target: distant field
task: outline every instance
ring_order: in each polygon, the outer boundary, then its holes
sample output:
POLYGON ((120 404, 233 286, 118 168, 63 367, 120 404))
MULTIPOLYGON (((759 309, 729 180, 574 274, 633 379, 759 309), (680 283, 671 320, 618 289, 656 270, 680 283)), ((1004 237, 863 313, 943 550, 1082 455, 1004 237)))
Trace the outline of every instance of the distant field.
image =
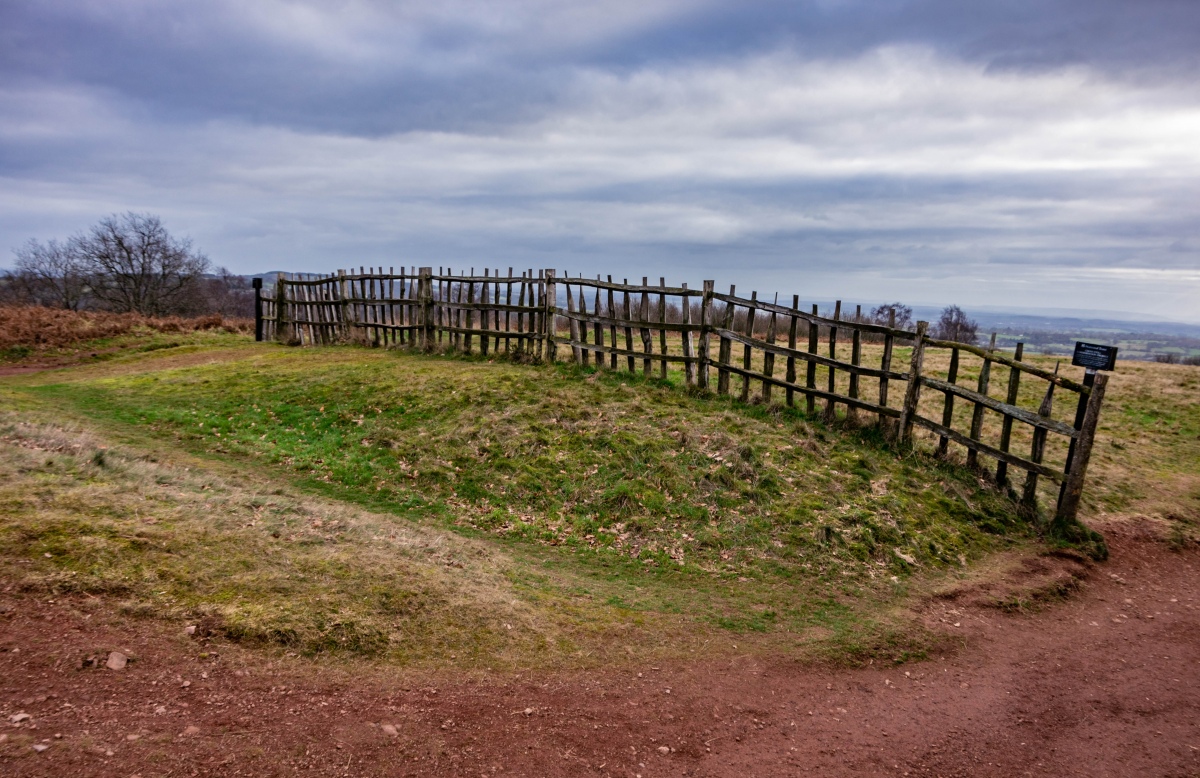
MULTIPOLYGON (((167 618, 208 618, 213 627, 236 639, 310 653, 344 652, 405 662, 503 667, 722 650, 738 642, 846 660, 921 655, 929 639, 903 612, 912 595, 1004 548, 1037 549, 1037 533, 1009 499, 960 465, 893 451, 874 431, 831 426, 792 410, 689 394, 675 384, 615 374, 349 347, 291 349, 219 332, 131 336, 87 365, 1 378, 0 485, 0 570, 27 586, 113 596, 132 612, 167 618)), ((1122 363, 1111 385, 1085 504, 1090 514, 1152 514, 1182 539, 1193 533, 1200 514, 1200 371, 1189 367, 1122 363)))
POLYGON ((1161 356, 1172 355, 1178 358, 1200 357, 1200 338, 1147 333, 1139 334, 1096 332, 1060 332, 999 330, 997 340, 999 347, 1011 350, 1019 340, 1026 343, 1026 349, 1045 354, 1069 356, 1074 352, 1075 342, 1080 340, 1118 346, 1120 358, 1127 360, 1152 361, 1161 356))

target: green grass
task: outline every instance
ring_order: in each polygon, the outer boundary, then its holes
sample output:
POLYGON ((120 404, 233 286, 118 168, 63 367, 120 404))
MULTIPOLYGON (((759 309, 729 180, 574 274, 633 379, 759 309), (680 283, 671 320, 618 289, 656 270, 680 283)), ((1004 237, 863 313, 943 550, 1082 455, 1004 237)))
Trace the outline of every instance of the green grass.
POLYGON ((1137 362, 1121 362, 1111 378, 1101 417, 1085 495, 1085 506, 1092 515, 1136 515, 1147 516, 1176 525, 1169 531, 1191 537, 1198 536, 1200 528, 1200 367, 1137 362))
POLYGON ((896 457, 874 433, 834 431, 791 412, 738 406, 726 400, 691 397, 668 386, 605 374, 584 377, 570 367, 543 368, 346 348, 302 351, 265 347, 217 363, 31 384, 25 390, 48 405, 73 408, 95 419, 140 428, 153 437, 173 439, 190 449, 279 467, 311 490, 410 518, 483 534, 641 562, 648 566, 731 575, 763 574, 856 580, 908 571, 897 549, 922 566, 956 565, 1020 528, 1009 503, 962 469, 934 466, 925 459, 896 457))
MULTIPOLYGON (((290 349, 207 333, 203 342, 112 356, 106 363, 1 380, 0 398, 12 410, 5 435, 2 533, 6 574, 35 587, 70 588, 120 597, 131 611, 183 619, 216 613, 227 636, 313 653, 342 652, 403 662, 514 666, 727 650, 735 643, 843 659, 919 657, 929 638, 900 615, 913 576, 924 582, 1000 549, 1033 542, 1034 533, 1009 500, 963 467, 892 450, 874 430, 827 426, 792 410, 687 393, 671 383, 583 370, 355 348, 290 349), (43 461, 41 440, 59 438, 67 421, 87 431, 89 442, 43 461)), ((1168 423, 1119 393, 1110 418, 1139 429, 1168 423)), ((1186 392, 1176 405, 1158 407, 1180 435, 1193 428, 1186 392)), ((1106 482, 1091 498, 1102 503, 1114 493, 1106 482)))

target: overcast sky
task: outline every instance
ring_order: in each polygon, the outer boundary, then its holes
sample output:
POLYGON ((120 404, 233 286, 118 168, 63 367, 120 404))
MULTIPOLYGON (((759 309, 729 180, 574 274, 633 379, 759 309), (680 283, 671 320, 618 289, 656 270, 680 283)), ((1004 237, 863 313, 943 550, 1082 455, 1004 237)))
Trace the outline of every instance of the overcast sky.
POLYGON ((706 2, 702 0, 449 0, 374 2, 2 0, 0 18, 0 266, 28 239, 64 238, 117 211, 151 212, 233 272, 325 271, 348 266, 554 267, 572 272, 725 284, 803 297, 975 305, 1122 310, 1200 322, 1200 3, 1195 0, 934 0, 706 2))

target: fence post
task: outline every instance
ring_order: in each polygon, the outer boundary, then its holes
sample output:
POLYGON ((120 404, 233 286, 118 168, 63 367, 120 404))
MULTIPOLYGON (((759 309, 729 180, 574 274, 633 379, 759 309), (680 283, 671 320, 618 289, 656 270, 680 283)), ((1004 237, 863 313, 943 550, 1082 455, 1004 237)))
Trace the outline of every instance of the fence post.
POLYGON ((262 284, 262 278, 252 278, 252 287, 254 291, 255 340, 257 342, 263 341, 263 310, 261 294, 262 284))
POLYGON ((276 340, 281 343, 287 343, 289 340, 284 327, 286 302, 285 279, 285 274, 281 272, 277 274, 275 285, 276 302, 275 306, 276 324, 276 340))
POLYGON ((1097 374, 1088 399, 1083 421, 1079 431, 1075 453, 1072 459, 1054 521, 1055 527, 1060 530, 1077 521, 1077 515, 1087 469, 1089 462, 1108 376, 1104 374, 1097 374))
MULTIPOLYGON (((1037 517, 1037 495, 1038 473, 1031 471, 1027 471, 1023 488, 1022 507, 1030 516, 1037 517)), ((1046 428, 1038 427, 1033 430, 1030 458, 1032 462, 1039 464, 1043 461, 1046 439, 1048 434, 1046 428)), ((1050 418, 1052 414, 1054 395, 1055 383, 1051 380, 1047 385, 1046 391, 1039 408, 1039 417, 1050 418)), ((1055 376, 1059 367, 1056 363, 1055 376)))
MULTIPOLYGON (((1016 405, 1018 400, 1021 371, 1014 367, 1010 367, 1008 387, 1006 402, 1010 405, 1016 405)), ((1013 417, 1005 415, 1002 421, 1002 427, 1000 445, 1001 451, 1008 452, 1010 447, 1013 424, 1013 417)), ((1009 487, 1007 473, 1008 463, 1000 460, 997 464, 995 483, 1002 489, 1009 487)), ((1019 362, 1023 359, 1023 342, 1018 342, 1015 348, 1014 361, 1019 362)))
MULTIPOLYGON (((979 441, 981 437, 984 414, 984 405, 975 402, 972 414, 972 422, 970 430, 970 436, 972 440, 979 441)), ((978 379, 977 389, 979 394, 987 396, 990 382, 991 360, 985 357, 978 379)), ((970 469, 978 467, 978 451, 974 449, 968 449, 966 460, 967 465, 970 469)), ((997 335, 993 331, 987 353, 992 354, 995 350, 997 335)))
MULTIPOLYGON (((1089 389, 1088 394, 1080 393, 1077 406, 1073 427, 1078 432, 1082 430, 1090 395, 1090 390, 1094 385, 1098 372, 1090 369, 1085 372, 1083 385, 1089 389)), ((1079 436, 1071 439, 1065 461, 1064 468, 1064 474, 1071 471, 1078 446, 1079 436)), ((1067 484, 1065 479, 1060 487, 1056 505, 1061 505, 1067 489, 1067 484)))
POLYGON ((545 284, 544 301, 545 309, 542 322, 545 340, 545 361, 550 364, 555 364, 557 350, 555 334, 556 318, 556 299, 555 269, 545 269, 545 284))
POLYGON ((351 332, 352 326, 350 316, 351 309, 349 301, 350 292, 346 278, 346 272, 343 268, 337 271, 338 282, 336 286, 339 304, 337 308, 342 339, 348 342, 351 338, 351 332))
POLYGON ((703 283, 703 291, 700 321, 701 326, 699 339, 698 356, 698 387, 702 389, 709 389, 710 341, 710 335, 712 327, 712 315, 711 311, 715 281, 706 279, 703 283))
POLYGON ((911 443, 913 427, 913 418, 916 414, 920 393, 920 380, 923 361, 924 342, 929 322, 923 321, 918 321, 915 339, 910 364, 907 388, 902 413, 898 427, 898 442, 904 444, 911 443))
MULTIPOLYGON (((729 394, 730 374, 728 367, 731 357, 732 341, 724 335, 719 335, 718 362, 718 394, 725 395, 729 394)), ((726 300, 723 316, 722 329, 726 331, 732 331, 736 311, 733 303, 726 300)), ((736 286, 731 284, 729 294, 730 298, 734 298, 736 291, 736 286)))
POLYGON ((419 349, 426 351, 431 350, 434 340, 433 331, 434 325, 432 283, 432 267, 421 267, 418 271, 419 337, 419 349))

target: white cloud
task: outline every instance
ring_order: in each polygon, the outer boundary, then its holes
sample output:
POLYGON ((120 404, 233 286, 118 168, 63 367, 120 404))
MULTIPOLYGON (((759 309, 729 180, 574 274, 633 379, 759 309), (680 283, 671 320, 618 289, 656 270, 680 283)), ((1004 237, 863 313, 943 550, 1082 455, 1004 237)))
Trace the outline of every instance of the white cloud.
MULTIPOLYGON (((788 51, 716 63, 648 66, 625 74, 584 67, 571 71, 563 103, 535 120, 482 132, 408 132, 374 138, 318 133, 231 121, 160 123, 103 92, 72 88, 0 93, 0 144, 30 154, 5 182, 0 240, 13 247, 56 218, 69 233, 104 214, 130 208, 160 212, 181 232, 189 232, 220 262, 244 271, 284 265, 315 270, 342 264, 347 252, 369 265, 408 250, 446 260, 488 247, 492 257, 542 256, 556 246, 556 264, 614 259, 636 268, 653 259, 656 273, 690 274, 715 252, 747 260, 744 276, 782 285, 799 271, 786 257, 819 251, 837 266, 844 287, 960 299, 985 286, 1063 303, 1077 296, 1082 307, 1160 306, 1168 288, 1177 314, 1191 311, 1179 290, 1200 291, 1192 254, 1169 249, 1200 238, 1193 203, 1200 201, 1200 109, 1190 92, 1110 81, 1082 67, 1035 73, 994 71, 921 48, 888 46, 849 60, 807 61, 788 51), (1071 265, 1071 271, 1046 270, 1037 265, 1071 265), (38 156, 48 143, 64 152, 38 156)), ((278 10, 277 32, 301 43, 320 37, 332 56, 347 56, 382 11, 357 4, 324 37, 325 15, 273 5, 254 18, 261 27, 278 10)), ((558 17, 564 29, 586 32, 591 19, 558 17)))

